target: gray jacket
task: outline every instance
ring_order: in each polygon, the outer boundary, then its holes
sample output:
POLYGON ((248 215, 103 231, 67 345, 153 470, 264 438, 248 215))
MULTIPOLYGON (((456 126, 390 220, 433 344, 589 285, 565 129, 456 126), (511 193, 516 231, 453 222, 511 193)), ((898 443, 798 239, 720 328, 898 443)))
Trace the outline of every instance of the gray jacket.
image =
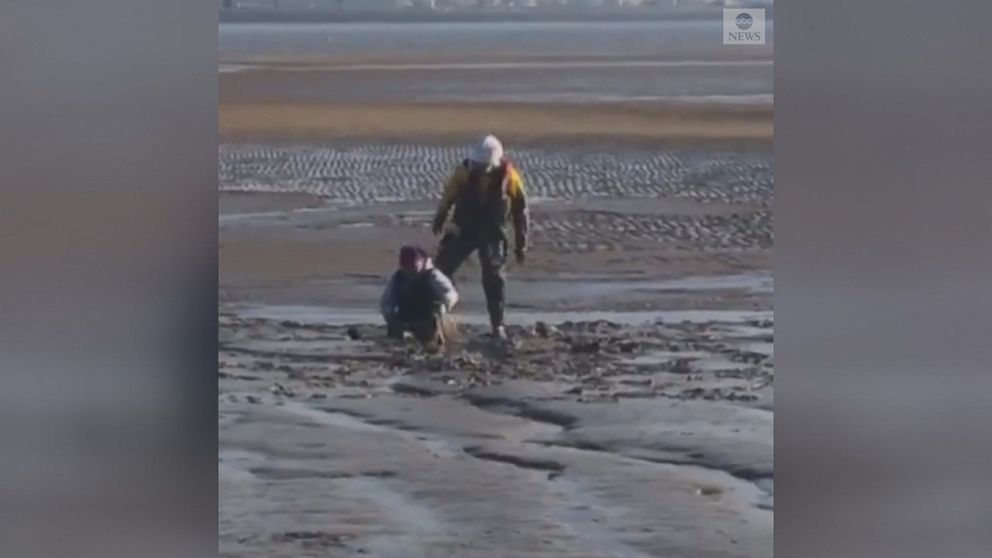
MULTIPOLYGON (((424 268, 430 272, 430 282, 439 300, 442 301, 445 312, 450 312, 459 299, 457 291, 449 278, 433 266, 433 262, 428 257, 424 268)), ((390 280, 381 296, 380 303, 380 310, 384 319, 388 322, 393 318, 399 303, 395 275, 390 280)))

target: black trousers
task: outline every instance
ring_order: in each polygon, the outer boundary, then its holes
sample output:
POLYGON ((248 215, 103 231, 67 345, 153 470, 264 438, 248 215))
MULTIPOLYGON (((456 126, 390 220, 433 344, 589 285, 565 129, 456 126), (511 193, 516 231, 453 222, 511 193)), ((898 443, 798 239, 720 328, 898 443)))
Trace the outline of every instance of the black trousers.
POLYGON ((391 337, 402 338, 404 332, 409 331, 420 344, 425 345, 432 343, 442 343, 443 340, 440 315, 437 313, 432 313, 428 315, 405 319, 396 316, 387 323, 387 334, 391 337))
POLYGON ((461 233, 457 235, 447 234, 442 238, 438 254, 434 265, 454 282, 454 274, 457 270, 472 253, 477 251, 482 271, 482 284, 485 294, 490 322, 493 327, 502 326, 504 321, 505 287, 504 269, 507 259, 507 238, 494 235, 481 236, 461 233))

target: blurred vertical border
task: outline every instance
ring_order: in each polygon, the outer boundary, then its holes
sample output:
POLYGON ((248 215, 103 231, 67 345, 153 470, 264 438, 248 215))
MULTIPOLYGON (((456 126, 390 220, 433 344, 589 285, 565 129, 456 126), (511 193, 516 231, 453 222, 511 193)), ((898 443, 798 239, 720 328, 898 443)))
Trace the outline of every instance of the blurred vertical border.
POLYGON ((216 66, 217 2, 195 0, 89 0, 85 2, 2 1, 0 5, 0 215, 2 266, 0 353, 0 439, 3 443, 0 480, 0 556, 110 557, 216 555, 216 522, 217 165, 216 66))
POLYGON ((975 1, 924 1, 782 0, 776 10, 775 94, 776 264, 776 554, 785 558, 987 556, 992 548, 992 447, 990 440, 992 353, 987 326, 992 312, 992 187, 991 179, 992 69, 989 59, 992 3, 975 1))

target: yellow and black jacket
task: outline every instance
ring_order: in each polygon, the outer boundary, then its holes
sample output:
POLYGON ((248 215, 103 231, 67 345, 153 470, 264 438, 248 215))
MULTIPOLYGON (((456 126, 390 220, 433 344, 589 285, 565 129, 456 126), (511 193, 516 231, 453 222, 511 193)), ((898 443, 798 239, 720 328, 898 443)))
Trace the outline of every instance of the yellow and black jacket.
POLYGON ((471 165, 467 159, 452 173, 446 184, 434 221, 434 230, 440 232, 453 208, 451 219, 462 235, 483 239, 491 235, 505 236, 504 228, 508 219, 513 222, 515 247, 517 251, 526 250, 528 241, 529 217, 526 194, 520 174, 510 162, 505 159, 499 166, 486 168, 471 165))

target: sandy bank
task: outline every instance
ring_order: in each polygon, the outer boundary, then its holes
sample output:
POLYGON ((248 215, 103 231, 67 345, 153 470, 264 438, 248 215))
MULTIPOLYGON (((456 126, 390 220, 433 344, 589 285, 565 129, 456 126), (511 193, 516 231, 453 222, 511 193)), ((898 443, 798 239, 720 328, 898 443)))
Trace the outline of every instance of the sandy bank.
POLYGON ((318 141, 352 139, 368 139, 404 141, 460 142, 478 135, 480 130, 488 130, 501 136, 511 137, 520 144, 554 141, 560 143, 599 143, 603 142, 672 144, 721 143, 767 146, 771 143, 773 128, 771 107, 669 106, 626 104, 605 105, 485 104, 458 103, 442 104, 405 104, 287 103, 246 102, 242 103, 222 103, 219 108, 219 130, 223 141, 318 141))

